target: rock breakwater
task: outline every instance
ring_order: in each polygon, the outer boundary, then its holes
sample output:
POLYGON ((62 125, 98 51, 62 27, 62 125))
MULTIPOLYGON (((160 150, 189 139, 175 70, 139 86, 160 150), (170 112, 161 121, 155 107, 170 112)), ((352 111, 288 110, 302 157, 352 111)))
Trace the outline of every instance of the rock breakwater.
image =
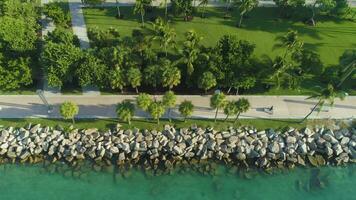
POLYGON ((133 129, 129 130, 121 129, 119 125, 114 129, 101 132, 96 129, 77 129, 65 130, 61 128, 43 127, 39 124, 20 128, 9 127, 0 129, 0 162, 36 162, 45 160, 53 162, 60 161, 73 165, 84 160, 94 162, 94 169, 100 163, 118 166, 141 166, 145 169, 172 169, 175 165, 202 162, 220 162, 230 166, 245 167, 255 167, 267 169, 273 167, 293 167, 297 165, 311 165, 315 166, 328 165, 339 165, 351 162, 356 162, 356 128, 346 128, 335 130, 325 128, 305 129, 299 130, 292 128, 282 131, 277 131, 270 129, 259 131, 253 128, 230 128, 225 131, 217 131, 211 128, 202 129, 198 127, 184 128, 177 129, 171 126, 166 125, 163 131, 133 129))

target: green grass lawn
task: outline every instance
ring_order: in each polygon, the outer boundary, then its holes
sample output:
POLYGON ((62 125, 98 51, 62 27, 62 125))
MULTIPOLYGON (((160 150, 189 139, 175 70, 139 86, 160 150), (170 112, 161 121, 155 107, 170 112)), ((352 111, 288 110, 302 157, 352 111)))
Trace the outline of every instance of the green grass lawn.
MULTIPOLYGON (((295 22, 278 18, 278 12, 276 8, 256 8, 245 21, 243 29, 235 26, 239 18, 237 11, 232 11, 232 19, 224 19, 224 8, 209 8, 208 13, 206 18, 195 17, 192 21, 186 22, 181 18, 174 18, 171 22, 172 27, 176 30, 178 42, 182 42, 184 38, 184 33, 189 30, 194 30, 204 37, 202 43, 208 46, 213 46, 222 35, 227 34, 237 35, 239 39, 244 39, 256 44, 255 56, 264 56, 273 57, 281 53, 281 50, 274 50, 275 38, 286 33, 288 29, 296 29, 300 34, 300 39, 304 41, 307 48, 317 51, 320 55, 323 62, 328 65, 337 64, 340 56, 346 49, 356 48, 356 23, 348 20, 328 19, 320 19, 317 23, 316 27, 309 26, 299 21, 295 22)), ((88 27, 98 26, 99 28, 106 29, 110 27, 117 28, 123 37, 130 36, 133 29, 140 29, 140 19, 139 15, 133 15, 132 11, 132 7, 124 7, 120 8, 125 18, 119 20, 115 18, 116 13, 116 9, 113 7, 104 9, 88 8, 84 9, 85 18, 88 27)), ((145 17, 147 21, 158 14, 162 14, 162 10, 156 10, 145 17)))
MULTIPOLYGON (((126 123, 120 122, 116 119, 99 119, 85 120, 77 120, 74 126, 77 128, 97 128, 103 130, 115 127, 118 122, 125 128, 131 128, 136 127, 142 129, 162 129, 165 124, 171 124, 177 127, 189 127, 194 124, 195 124, 201 127, 213 127, 217 130, 224 130, 230 126, 236 127, 241 126, 251 126, 255 127, 260 130, 268 128, 281 129, 287 127, 302 128, 306 126, 311 126, 323 124, 327 125, 332 121, 325 120, 308 120, 303 123, 299 123, 300 120, 274 119, 275 120, 267 119, 241 119, 235 124, 232 122, 217 121, 215 124, 213 120, 203 119, 192 119, 185 122, 178 120, 173 120, 170 122, 167 120, 162 120, 158 126, 156 121, 140 119, 133 120, 132 124, 130 126, 126 123)), ((68 121, 66 121, 59 119, 0 119, 0 125, 5 127, 9 126, 18 127, 22 127, 29 123, 36 124, 40 124, 44 126, 53 126, 60 125, 64 127, 70 126, 72 124, 68 121)))

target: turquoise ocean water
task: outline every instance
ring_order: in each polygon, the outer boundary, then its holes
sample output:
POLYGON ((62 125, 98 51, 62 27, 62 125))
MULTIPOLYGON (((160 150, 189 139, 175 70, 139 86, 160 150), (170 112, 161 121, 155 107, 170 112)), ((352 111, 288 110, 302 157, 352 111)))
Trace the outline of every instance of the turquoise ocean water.
POLYGON ((136 171, 131 171, 130 176, 125 178, 121 176, 113 176, 113 173, 88 171, 82 178, 75 178, 58 173, 50 173, 39 166, 0 165, 0 200, 121 200, 216 200, 307 200, 311 199, 320 200, 356 200, 356 165, 350 165, 347 167, 326 167, 319 170, 315 169, 304 169, 300 168, 288 171, 280 172, 269 175, 261 173, 255 173, 248 179, 244 178, 240 175, 232 174, 223 169, 219 170, 218 176, 204 176, 194 173, 164 175, 153 177, 146 177, 143 173, 136 171), (321 186, 313 186, 317 177, 317 180, 322 180, 321 186))

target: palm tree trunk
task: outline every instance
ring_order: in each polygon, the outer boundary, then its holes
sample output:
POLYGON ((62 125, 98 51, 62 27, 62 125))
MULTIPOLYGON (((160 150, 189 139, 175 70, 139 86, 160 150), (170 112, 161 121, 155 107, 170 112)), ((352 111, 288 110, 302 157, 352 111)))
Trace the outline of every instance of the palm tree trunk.
POLYGON ((228 114, 224 120, 225 121, 228 119, 229 115, 228 114))
POLYGON ((72 120, 72 124, 75 124, 75 120, 73 116, 72 120))
POLYGON ((164 1, 165 7, 165 19, 167 20, 168 11, 168 7, 167 0, 164 1))
POLYGON ((128 122, 128 124, 131 125, 131 119, 129 117, 128 122))
POLYGON ((141 12, 141 15, 142 27, 146 26, 144 24, 144 16, 143 12, 141 12))
POLYGON ((159 124, 160 123, 159 116, 157 119, 157 124, 159 124))
POLYGON ((116 0, 117 16, 119 18, 121 18, 121 14, 118 0, 116 0))
POLYGON ((236 87, 236 95, 240 94, 239 93, 239 89, 240 88, 236 87))
POLYGON ((238 27, 241 27, 244 14, 242 14, 241 13, 239 22, 238 27))
POLYGON ((239 112, 236 117, 234 122, 236 123, 241 113, 242 112, 239 112))
POLYGON ((233 88, 231 87, 230 86, 227 92, 227 94, 229 94, 231 89, 233 88))
POLYGON ((315 13, 315 8, 316 4, 315 2, 312 8, 312 15, 310 20, 311 20, 313 26, 315 26, 315 19, 314 21, 315 13))
POLYGON ((137 95, 139 93, 138 88, 139 87, 135 87, 136 93, 137 95))
POLYGON ((304 122, 315 110, 317 107, 321 102, 321 100, 318 101, 318 102, 312 109, 302 120, 300 123, 304 122))
POLYGON ((216 122, 218 111, 219 109, 217 107, 215 115, 214 122, 216 122))
POLYGON ((170 111, 171 113, 171 108, 168 108, 168 114, 169 122, 171 122, 170 111))

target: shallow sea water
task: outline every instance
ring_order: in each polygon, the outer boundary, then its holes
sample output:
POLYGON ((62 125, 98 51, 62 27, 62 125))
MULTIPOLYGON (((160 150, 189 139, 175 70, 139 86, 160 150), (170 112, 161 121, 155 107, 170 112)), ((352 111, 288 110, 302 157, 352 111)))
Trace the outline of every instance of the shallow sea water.
POLYGON ((203 176, 196 173, 192 173, 165 175, 151 177, 147 177, 141 172, 132 170, 129 177, 125 178, 118 176, 114 178, 113 173, 89 171, 85 177, 80 179, 71 177, 66 177, 59 173, 50 173, 46 171, 40 166, 28 166, 8 165, 0 165, 0 200, 67 200, 71 199, 80 200, 168 200, 285 200, 356 200, 356 165, 350 165, 346 167, 325 167, 320 169, 319 176, 325 185, 321 188, 313 188, 312 183, 319 169, 311 169, 299 168, 287 171, 277 172, 271 175, 256 172, 251 178, 247 179, 239 175, 228 173, 222 166, 217 176, 203 176))

